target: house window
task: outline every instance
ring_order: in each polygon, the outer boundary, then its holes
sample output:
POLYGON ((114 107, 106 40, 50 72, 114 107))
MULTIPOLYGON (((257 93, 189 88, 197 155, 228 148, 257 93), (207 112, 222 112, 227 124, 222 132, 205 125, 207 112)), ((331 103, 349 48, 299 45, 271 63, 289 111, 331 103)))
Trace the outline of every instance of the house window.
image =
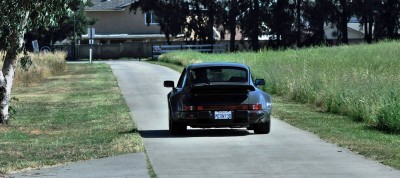
POLYGON ((151 24, 149 25, 159 24, 159 22, 156 16, 152 13, 148 12, 149 13, 145 13, 145 24, 151 24))

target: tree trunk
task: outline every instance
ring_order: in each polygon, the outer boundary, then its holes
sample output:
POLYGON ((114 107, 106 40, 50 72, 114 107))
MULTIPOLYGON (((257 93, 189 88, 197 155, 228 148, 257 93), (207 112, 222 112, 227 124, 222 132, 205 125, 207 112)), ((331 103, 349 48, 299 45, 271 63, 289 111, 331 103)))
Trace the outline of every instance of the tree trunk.
POLYGON ((230 5, 229 18, 228 22, 229 22, 230 40, 230 52, 232 52, 236 51, 235 43, 236 29, 236 17, 238 13, 237 10, 237 0, 232 0, 230 5))
POLYGON ((387 2, 386 9, 387 9, 384 15, 385 22, 384 23, 385 28, 387 33, 385 36, 390 39, 396 39, 396 38, 398 35, 398 28, 395 27, 398 25, 399 25, 398 18, 399 18, 396 11, 397 9, 393 7, 396 7, 396 2, 392 0, 388 0, 387 2))
POLYGON ((302 46, 301 42, 302 36, 301 38, 302 33, 301 26, 301 5, 302 1, 301 0, 297 0, 297 4, 296 7, 297 5, 296 14, 296 23, 297 27, 296 42, 297 47, 301 47, 302 46))
POLYGON ((340 23, 340 29, 342 36, 341 40, 343 44, 349 44, 348 37, 348 26, 347 26, 349 15, 348 9, 347 0, 342 0, 340 1, 342 8, 342 12, 340 16, 341 16, 340 23))
POLYGON ((253 51, 257 51, 260 49, 259 42, 258 38, 260 34, 259 26, 260 22, 260 15, 259 17, 260 11, 259 0, 254 0, 253 5, 253 13, 252 17, 254 18, 254 22, 252 23, 252 27, 251 40, 253 51))
POLYGON ((173 44, 171 43, 170 34, 170 29, 168 25, 170 24, 167 24, 165 28, 165 33, 164 31, 167 42, 167 44, 169 45, 173 44))
POLYGON ((236 28, 234 27, 232 28, 231 26, 230 31, 230 52, 234 52, 236 51, 235 40, 236 32, 236 28))
POLYGON ((316 40, 315 43, 318 44, 322 44, 324 42, 325 36, 324 25, 324 21, 319 21, 317 31, 316 29, 315 36, 316 36, 315 39, 316 40))
POLYGON ((368 38, 369 36, 368 37, 369 30, 368 32, 368 27, 367 20, 368 22, 367 17, 367 15, 363 15, 362 18, 362 20, 364 24, 363 23, 364 27, 364 40, 368 43, 370 43, 368 38))
POLYGON ((368 24, 368 43, 372 43, 373 36, 372 35, 374 20, 372 15, 369 15, 368 24))
POLYGON ((211 1, 208 8, 207 15, 208 13, 207 29, 207 43, 209 44, 213 44, 215 43, 214 34, 214 28, 215 16, 216 12, 215 11, 214 2, 211 1))
MULTIPOLYGON (((15 72, 16 58, 17 60, 18 50, 14 50, 19 48, 17 46, 22 42, 16 43, 15 42, 16 45, 11 46, 6 52, 5 58, 2 70, 0 73, 0 115, 1 121, 2 123, 7 124, 9 117, 9 108, 11 91, 15 72)), ((11 36, 14 40, 14 41, 19 41, 17 36, 19 35, 15 34, 11 36)))
MULTIPOLYGON (((7 49, 2 70, 0 73, 0 122, 4 124, 8 124, 9 114, 9 108, 11 96, 11 92, 13 84, 18 53, 23 47, 24 43, 24 39, 25 31, 21 30, 21 31, 14 30, 8 38, 14 43, 10 43, 7 49)), ((19 29, 25 29, 26 25, 27 25, 28 19, 30 13, 26 12, 24 17, 21 21, 20 26, 22 27, 19 29)))

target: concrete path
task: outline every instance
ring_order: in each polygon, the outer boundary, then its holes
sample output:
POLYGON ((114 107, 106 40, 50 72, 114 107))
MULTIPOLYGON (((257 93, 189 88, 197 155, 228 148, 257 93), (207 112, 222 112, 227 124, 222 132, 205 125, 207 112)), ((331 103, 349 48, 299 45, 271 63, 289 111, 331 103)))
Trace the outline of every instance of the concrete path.
POLYGON ((145 153, 137 153, 131 154, 121 155, 113 157, 79 162, 74 163, 70 163, 63 165, 49 168, 45 169, 26 171, 14 174, 9 176, 10 178, 14 177, 16 178, 35 177, 46 178, 50 177, 63 178, 117 178, 144 178, 149 177, 148 174, 145 153))
POLYGON ((170 89, 163 88, 163 80, 177 80, 180 74, 168 68, 137 61, 132 62, 108 62, 111 66, 118 79, 120 87, 134 119, 144 139, 145 147, 149 158, 158 177, 205 177, 209 178, 214 177, 241 177, 308 177, 360 177, 364 178, 369 177, 373 178, 380 177, 400 177, 400 172, 351 152, 347 150, 325 142, 314 135, 289 125, 276 119, 272 119, 272 129, 270 135, 256 135, 244 129, 214 129, 210 130, 194 129, 189 129, 189 134, 184 137, 171 137, 168 132, 168 114, 166 96, 170 89))

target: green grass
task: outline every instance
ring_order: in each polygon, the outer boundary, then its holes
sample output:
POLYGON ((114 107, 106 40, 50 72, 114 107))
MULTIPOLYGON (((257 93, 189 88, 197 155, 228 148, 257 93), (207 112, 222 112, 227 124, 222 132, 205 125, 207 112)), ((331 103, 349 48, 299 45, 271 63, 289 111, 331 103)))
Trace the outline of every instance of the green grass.
POLYGON ((109 66, 105 64, 69 64, 65 72, 58 76, 51 77, 36 86, 28 87, 19 87, 14 89, 12 95, 20 100, 12 103, 17 112, 10 121, 8 126, 0 125, 0 174, 27 168, 33 168, 70 162, 111 156, 121 154, 144 151, 143 143, 130 115, 129 110, 123 99, 114 76, 109 66))
MULTIPOLYGON (((374 117, 391 118, 397 121, 400 117, 388 117, 384 115, 392 115, 400 112, 399 103, 397 92, 399 88, 395 88, 399 83, 392 80, 379 81, 373 80, 360 86, 354 86, 357 90, 351 92, 352 88, 345 88, 347 92, 325 88, 316 88, 310 87, 315 90, 313 95, 303 91, 311 90, 304 88, 311 83, 302 85, 301 81, 314 82, 313 86, 319 86, 321 76, 326 79, 325 85, 337 85, 331 82, 345 76, 346 72, 329 76, 337 79, 330 79, 326 76, 309 75, 314 72, 320 74, 325 70, 331 72, 337 70, 347 71, 356 70, 355 64, 351 64, 351 59, 346 59, 348 64, 337 66, 332 64, 337 62, 328 60, 331 54, 336 59, 334 52, 339 52, 343 49, 352 48, 360 53, 370 50, 375 50, 368 54, 372 56, 360 54, 365 57, 364 63, 373 62, 377 64, 370 64, 370 68, 378 68, 383 73, 391 73, 392 79, 397 78, 395 71, 388 71, 378 63, 385 63, 386 59, 380 62, 371 59, 383 55, 391 59, 394 65, 399 65, 400 61, 395 61, 394 51, 399 49, 400 44, 396 42, 388 42, 370 46, 364 45, 327 48, 304 49, 300 51, 281 51, 277 52, 265 51, 257 53, 214 54, 210 55, 191 52, 167 54, 160 58, 160 62, 151 62, 153 63, 166 66, 178 71, 182 71, 183 66, 194 62, 227 61, 239 62, 249 64, 255 77, 266 78, 267 86, 263 89, 273 93, 273 115, 295 126, 313 133, 328 141, 349 149, 370 159, 376 160, 393 168, 400 169, 400 134, 390 129, 380 128, 378 120, 368 120, 374 117), (343 113, 328 108, 326 99, 324 95, 320 96, 323 89, 333 92, 342 93, 338 100, 350 100, 349 97, 365 96, 359 100, 358 108, 354 113, 350 112, 343 113), (371 109, 364 102, 367 97, 381 97, 374 106, 381 105, 377 115, 364 118, 357 118, 357 112, 371 109), (296 66, 295 61, 300 57, 315 62, 319 56, 326 61, 316 64, 311 64, 296 66), (381 95, 368 96, 369 92, 379 92, 378 87, 381 87, 381 95), (295 69, 307 73, 305 78, 300 73, 295 74, 295 69), (288 91, 278 90, 287 87, 293 89, 288 91), (392 91, 387 95, 383 92, 388 89, 392 91), (384 47, 389 48, 382 52, 378 51, 384 47), (365 85, 372 86, 360 91, 365 85), (296 85, 288 81, 296 81, 296 85), (387 105, 384 109, 382 105, 387 105), (275 62, 274 58, 278 58, 275 62)), ((336 81, 347 87, 362 83, 363 79, 358 79, 354 76, 355 81, 336 81)), ((359 58, 356 53, 347 56, 352 59, 359 58)), ((383 78, 385 77, 370 73, 370 77, 383 78)), ((344 107, 340 101, 335 101, 337 106, 344 107)), ((331 86, 335 89, 341 88, 339 86, 331 86)), ((398 128, 399 122, 394 122, 398 128)), ((388 121, 381 124, 386 125, 388 121)), ((391 68, 387 70, 395 70, 391 68)))
POLYGON ((371 45, 364 44, 351 46, 323 47, 310 48, 297 50, 248 52, 220 54, 205 54, 194 52, 188 52, 170 53, 160 56, 160 61, 173 64, 184 65, 197 62, 208 62, 221 61, 245 63, 250 66, 255 76, 266 79, 267 85, 264 89, 270 93, 279 95, 291 100, 310 104, 322 108, 326 111, 346 115, 357 121, 362 121, 372 126, 385 131, 396 133, 400 133, 400 88, 400 76, 398 71, 400 67, 400 42, 396 41, 384 42, 371 45))
POLYGON ((323 139, 360 154, 370 159, 372 159, 397 169, 400 169, 400 151, 399 147, 400 143, 400 135, 396 134, 390 134, 371 128, 370 125, 363 122, 355 122, 352 118, 345 116, 323 112, 318 108, 311 105, 297 103, 288 101, 282 97, 274 96, 273 99, 273 115, 278 118, 295 126, 313 133, 319 136, 323 139))

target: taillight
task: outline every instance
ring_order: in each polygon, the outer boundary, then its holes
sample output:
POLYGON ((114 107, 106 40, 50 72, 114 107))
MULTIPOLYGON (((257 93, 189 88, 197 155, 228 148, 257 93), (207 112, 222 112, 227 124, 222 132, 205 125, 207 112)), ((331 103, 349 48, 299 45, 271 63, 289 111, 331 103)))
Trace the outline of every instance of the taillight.
POLYGON ((241 109, 244 110, 248 110, 249 109, 249 105, 241 105, 241 109))
POLYGON ((184 105, 183 107, 183 111, 206 111, 210 110, 214 111, 218 111, 233 110, 231 111, 238 110, 262 110, 262 104, 249 104, 251 105, 243 104, 245 105, 240 105, 216 106, 190 106, 184 105))
POLYGON ((204 106, 188 106, 184 105, 183 107, 183 111, 200 111, 204 110, 204 106))
POLYGON ((195 106, 188 106, 184 105, 183 107, 183 111, 195 111, 195 106))
POLYGON ((262 104, 251 104, 253 105, 249 105, 249 110, 262 110, 262 104))

